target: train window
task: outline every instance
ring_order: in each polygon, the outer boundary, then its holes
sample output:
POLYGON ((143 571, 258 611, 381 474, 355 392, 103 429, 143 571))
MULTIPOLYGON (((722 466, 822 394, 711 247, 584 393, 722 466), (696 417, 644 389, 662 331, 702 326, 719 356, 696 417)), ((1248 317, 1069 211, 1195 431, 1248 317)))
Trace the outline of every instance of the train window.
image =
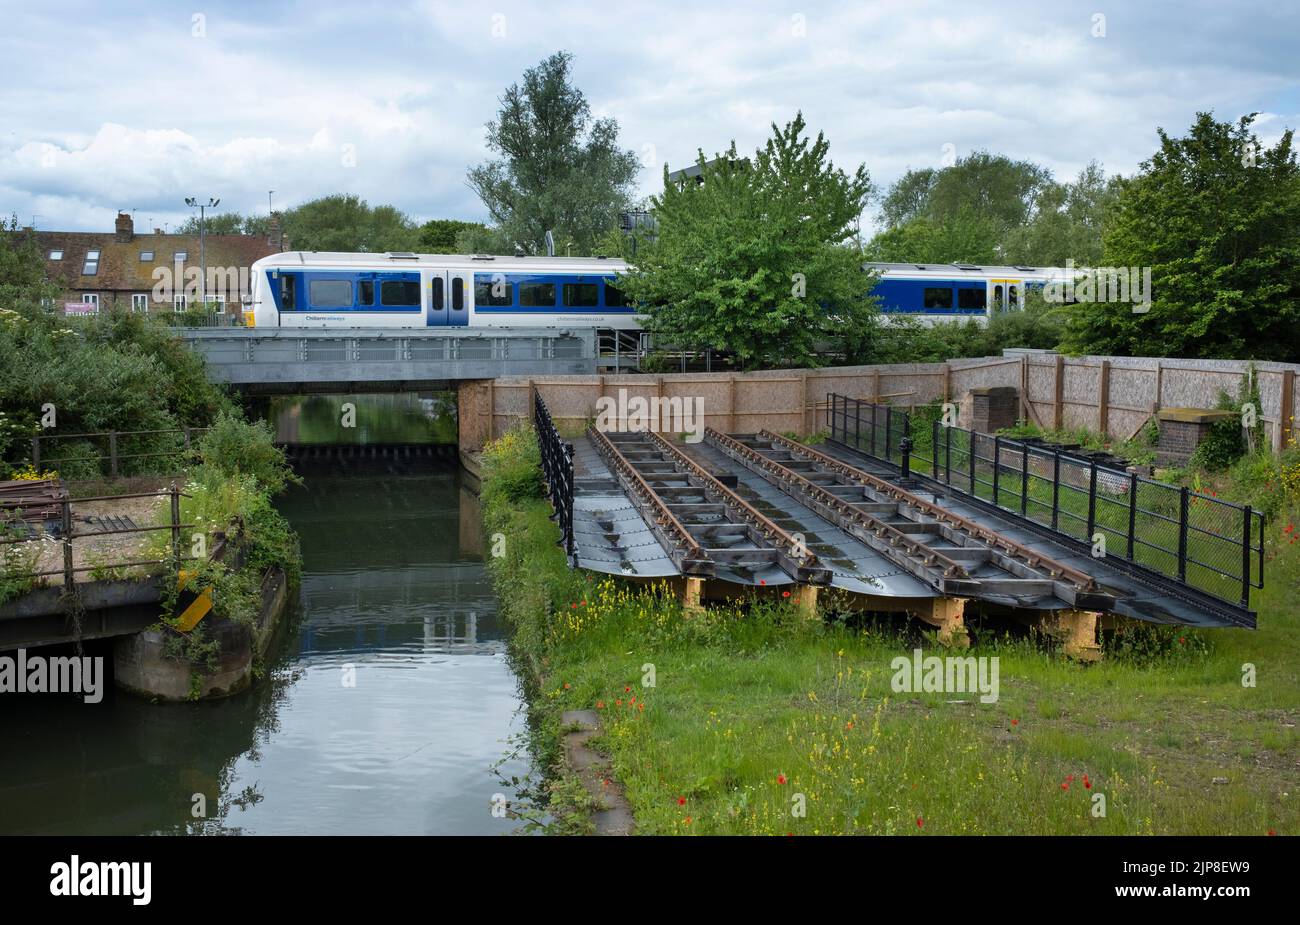
POLYGON ((958 309, 985 309, 987 301, 987 288, 958 287, 958 309))
POLYGON ((499 273, 492 276, 478 275, 475 279, 475 300, 477 306, 509 306, 513 305, 512 285, 499 273))
POLYGON ((554 283, 521 283, 519 286, 520 302, 521 307, 554 307, 556 303, 556 287, 554 283))
POLYGON ((381 286, 381 301, 383 305, 394 307, 408 307, 420 305, 420 284, 416 281, 404 281, 382 281, 381 286))
POLYGON ((452 310, 459 311, 464 309, 464 280, 460 277, 454 277, 452 281, 452 310))
POLYGON ((928 287, 924 288, 923 306, 928 309, 936 308, 949 309, 953 308, 953 296, 951 287, 938 288, 934 287, 928 287))
POLYGON ((1008 300, 1010 307, 1015 308, 1018 304, 1018 286, 1014 285, 1010 285, 1008 288, 1008 300))
POLYGON ((567 283, 562 286, 563 303, 564 307, 597 307, 599 303, 599 286, 594 283, 567 283))
POLYGON ((444 281, 442 277, 437 277, 432 280, 432 309, 436 311, 441 311, 444 306, 444 281))
POLYGON ((326 308, 351 307, 353 302, 352 285, 351 280, 313 279, 309 282, 309 301, 313 307, 326 308))
POLYGON ((626 304, 625 297, 622 291, 610 282, 605 282, 605 305, 608 307, 624 307, 626 304))
POLYGON ((994 304, 995 310, 1000 310, 1003 300, 1003 286, 999 284, 994 286, 994 304))
POLYGON ((361 280, 358 284, 359 288, 358 303, 364 307, 369 307, 373 306, 375 301, 374 280, 361 280))
POLYGON ((282 310, 291 311, 296 309, 296 276, 292 275, 285 275, 280 278, 280 301, 282 310))

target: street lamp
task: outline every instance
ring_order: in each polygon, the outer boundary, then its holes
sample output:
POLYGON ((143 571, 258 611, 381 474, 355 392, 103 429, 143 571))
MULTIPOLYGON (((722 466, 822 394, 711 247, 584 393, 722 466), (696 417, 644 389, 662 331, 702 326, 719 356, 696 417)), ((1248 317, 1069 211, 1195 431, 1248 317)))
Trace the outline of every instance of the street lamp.
POLYGON ((196 198, 189 197, 185 199, 186 206, 200 209, 200 250, 201 272, 201 297, 203 308, 207 311, 206 286, 206 273, 205 250, 205 209, 219 206, 220 200, 209 197, 207 204, 200 203, 196 198))

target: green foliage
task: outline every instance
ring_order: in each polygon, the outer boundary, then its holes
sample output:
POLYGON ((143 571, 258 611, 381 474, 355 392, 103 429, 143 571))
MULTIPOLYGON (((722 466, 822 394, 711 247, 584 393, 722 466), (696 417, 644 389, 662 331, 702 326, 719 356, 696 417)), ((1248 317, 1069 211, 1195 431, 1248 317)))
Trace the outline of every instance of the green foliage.
POLYGON ((422 251, 439 254, 471 253, 475 251, 458 251, 458 241, 466 232, 485 231, 485 226, 479 223, 447 219, 435 219, 426 222, 420 227, 419 238, 422 251))
POLYGON ((732 354, 742 367, 819 365, 825 361, 825 344, 844 349, 869 340, 878 319, 869 276, 862 274, 860 253, 849 243, 871 186, 864 166, 850 175, 830 163, 825 136, 809 141, 801 113, 783 128, 772 125, 773 135, 749 162, 738 157, 734 143, 726 154, 709 163, 699 154, 703 182, 672 183, 665 172, 665 190, 652 201, 658 224, 657 243, 640 251, 635 269, 621 278, 620 286, 646 310, 645 326, 664 341, 694 349, 709 347, 732 354))
POLYGON ((1028 220, 1009 229, 999 245, 1000 259, 1011 265, 1049 266, 1065 266, 1068 260, 1081 267, 1100 266, 1103 254, 1102 234, 1104 222, 1118 194, 1119 177, 1107 178, 1098 162, 1090 162, 1072 183, 1049 182, 1040 189, 1034 203, 1033 213, 1028 220))
POLYGON ((1159 625, 1136 621, 1126 621, 1113 631, 1102 634, 1103 656, 1144 668, 1160 665, 1190 664, 1202 660, 1212 649, 1209 636, 1187 627, 1159 625))
POLYGON ((514 429, 484 448, 482 459, 484 478, 483 498, 485 502, 493 500, 499 495, 506 502, 513 503, 542 497, 544 484, 538 466, 539 453, 536 432, 529 426, 514 429))
MULTIPOLYGON (((266 235, 269 231, 269 217, 264 215, 251 215, 245 216, 235 212, 227 212, 215 214, 206 214, 203 220, 203 234, 240 235, 266 235)), ((195 213, 176 229, 176 234, 196 235, 200 234, 200 217, 195 213)))
POLYGON ((469 169, 467 182, 485 204, 496 227, 461 240, 475 245, 474 251, 505 253, 545 254, 545 232, 552 230, 558 254, 589 255, 599 239, 616 224, 619 212, 629 209, 639 163, 634 152, 618 147, 618 122, 612 118, 591 119, 590 108, 581 90, 571 84, 571 54, 559 51, 524 73, 522 84, 514 84, 504 93, 497 118, 487 123, 487 145, 500 157, 469 169))
POLYGON ((977 264, 997 263, 996 243, 1000 229, 993 217, 968 209, 962 209, 956 214, 940 220, 919 216, 899 225, 887 228, 874 236, 864 249, 864 260, 875 262, 937 263, 963 262, 977 264))
POLYGON ((1293 360, 1300 342, 1300 169, 1288 130, 1272 148, 1264 149, 1251 130, 1255 115, 1244 116, 1236 124, 1215 121, 1209 113, 1199 113, 1187 136, 1177 139, 1160 130, 1160 147, 1136 176, 1123 181, 1106 226, 1104 262, 1106 266, 1152 268, 1152 301, 1149 312, 1135 314, 1128 303, 1082 303, 1071 313, 1069 347, 1094 354, 1293 360))
POLYGON ((390 251, 419 251, 421 231, 411 219, 392 205, 372 206, 355 194, 335 194, 312 200, 286 212, 283 218, 284 229, 294 249, 303 250, 380 253, 390 251))
POLYGON ((1005 348, 1055 349, 1064 333, 1065 315, 1062 307, 1045 302, 1038 290, 1027 291, 1022 310, 998 313, 983 324, 974 320, 946 322, 928 326, 917 318, 894 316, 876 333, 872 351, 863 361, 886 363, 921 362, 941 362, 951 358, 999 356, 1005 348))
POLYGON ((210 429, 200 440, 198 451, 205 465, 226 476, 235 477, 242 475, 251 476, 267 494, 276 495, 288 485, 301 483, 301 479, 292 472, 281 449, 274 445, 275 430, 265 421, 248 423, 233 413, 222 413, 210 429))

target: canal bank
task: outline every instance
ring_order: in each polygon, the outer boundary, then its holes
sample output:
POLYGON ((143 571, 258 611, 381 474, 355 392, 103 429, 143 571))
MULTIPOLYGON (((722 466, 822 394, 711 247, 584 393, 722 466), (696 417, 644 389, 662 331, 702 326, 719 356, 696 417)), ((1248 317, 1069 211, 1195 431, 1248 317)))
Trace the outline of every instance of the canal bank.
MULTIPOLYGON (((110 688, 100 705, 54 695, 6 695, 0 728, 8 743, 0 777, 0 832, 34 834, 248 833, 253 834, 488 834, 512 832, 518 822, 492 814, 494 806, 516 798, 506 780, 527 775, 528 761, 514 756, 513 740, 525 731, 518 686, 505 654, 505 637, 482 561, 483 539, 476 500, 452 465, 418 475, 314 473, 275 502, 302 542, 303 571, 281 638, 271 645, 259 681, 240 696, 204 703, 153 704, 110 688)), ((86 653, 111 658, 111 648, 89 645, 86 653)))

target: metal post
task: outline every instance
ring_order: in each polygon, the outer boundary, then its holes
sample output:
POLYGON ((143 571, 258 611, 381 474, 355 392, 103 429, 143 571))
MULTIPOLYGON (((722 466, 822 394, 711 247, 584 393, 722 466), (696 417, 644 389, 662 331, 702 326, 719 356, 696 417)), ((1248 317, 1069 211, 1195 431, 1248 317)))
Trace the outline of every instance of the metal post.
POLYGON ((937 480, 940 478, 939 453, 940 442, 938 437, 939 433, 939 419, 932 420, 932 446, 931 475, 937 480))
POLYGON ((876 458, 877 452, 877 418, 878 406, 873 402, 870 406, 872 411, 871 420, 871 430, 870 455, 876 458))
POLYGON ((977 496, 976 487, 976 432, 972 429, 969 433, 970 438, 968 448, 969 474, 970 481, 969 485, 971 496, 977 496))
POLYGON ((1252 519, 1252 509, 1250 505, 1245 505, 1243 512, 1242 559, 1242 588, 1241 603, 1242 607, 1248 607, 1249 603, 1251 560, 1250 530, 1252 519))
POLYGON ((1090 462, 1089 495, 1088 515, 1087 524, 1087 541, 1091 544, 1094 533, 1096 510, 1096 500, 1097 468, 1095 460, 1090 462))
POLYGON ((67 592, 73 592, 75 588, 75 576, 73 558, 72 535, 72 521, 70 499, 65 492, 61 505, 61 520, 63 536, 63 553, 64 587, 67 592))
POLYGON ((109 434, 109 446, 110 466, 111 476, 116 479, 119 473, 118 466, 118 454, 117 439, 118 433, 112 430, 109 434))
POLYGON ((180 531, 180 495, 176 484, 173 480, 170 485, 170 516, 172 552, 179 573, 181 560, 180 555, 181 542, 180 531))
POLYGON ((904 414, 903 435, 899 444, 899 449, 901 456, 901 474, 904 481, 910 477, 910 457, 913 444, 910 433, 910 420, 908 416, 904 414))
POLYGON ((892 443, 891 439, 892 435, 892 406, 885 406, 885 438, 884 455, 883 459, 887 462, 891 460, 891 455, 892 443))
POLYGON ((992 485, 992 499, 995 506, 999 506, 1000 464, 1000 436, 994 435, 994 442, 993 470, 992 485))
POLYGON ((1128 533, 1128 549, 1127 558, 1132 562, 1135 557, 1135 534, 1137 505, 1138 477, 1136 471, 1130 471, 1130 499, 1128 533))
POLYGON ((1051 526, 1053 530, 1059 529, 1059 498, 1060 476, 1060 454, 1059 450, 1054 450, 1052 503, 1051 526))
MULTIPOLYGON (((861 441, 860 437, 861 423, 861 408, 859 403, 855 408, 855 438, 854 443, 855 449, 861 450, 861 441)), ((847 432, 844 437, 847 439, 847 432)))
POLYGON ((1178 580, 1186 582, 1186 560, 1189 505, 1189 490, 1185 487, 1180 487, 1179 537, 1178 542, 1178 580))
POLYGON ((1028 445, 1021 443, 1022 458, 1021 497, 1021 516, 1027 516, 1028 487, 1028 463, 1030 450, 1028 445))
POLYGON ((951 468, 952 426, 945 426, 945 483, 951 486, 951 468))

